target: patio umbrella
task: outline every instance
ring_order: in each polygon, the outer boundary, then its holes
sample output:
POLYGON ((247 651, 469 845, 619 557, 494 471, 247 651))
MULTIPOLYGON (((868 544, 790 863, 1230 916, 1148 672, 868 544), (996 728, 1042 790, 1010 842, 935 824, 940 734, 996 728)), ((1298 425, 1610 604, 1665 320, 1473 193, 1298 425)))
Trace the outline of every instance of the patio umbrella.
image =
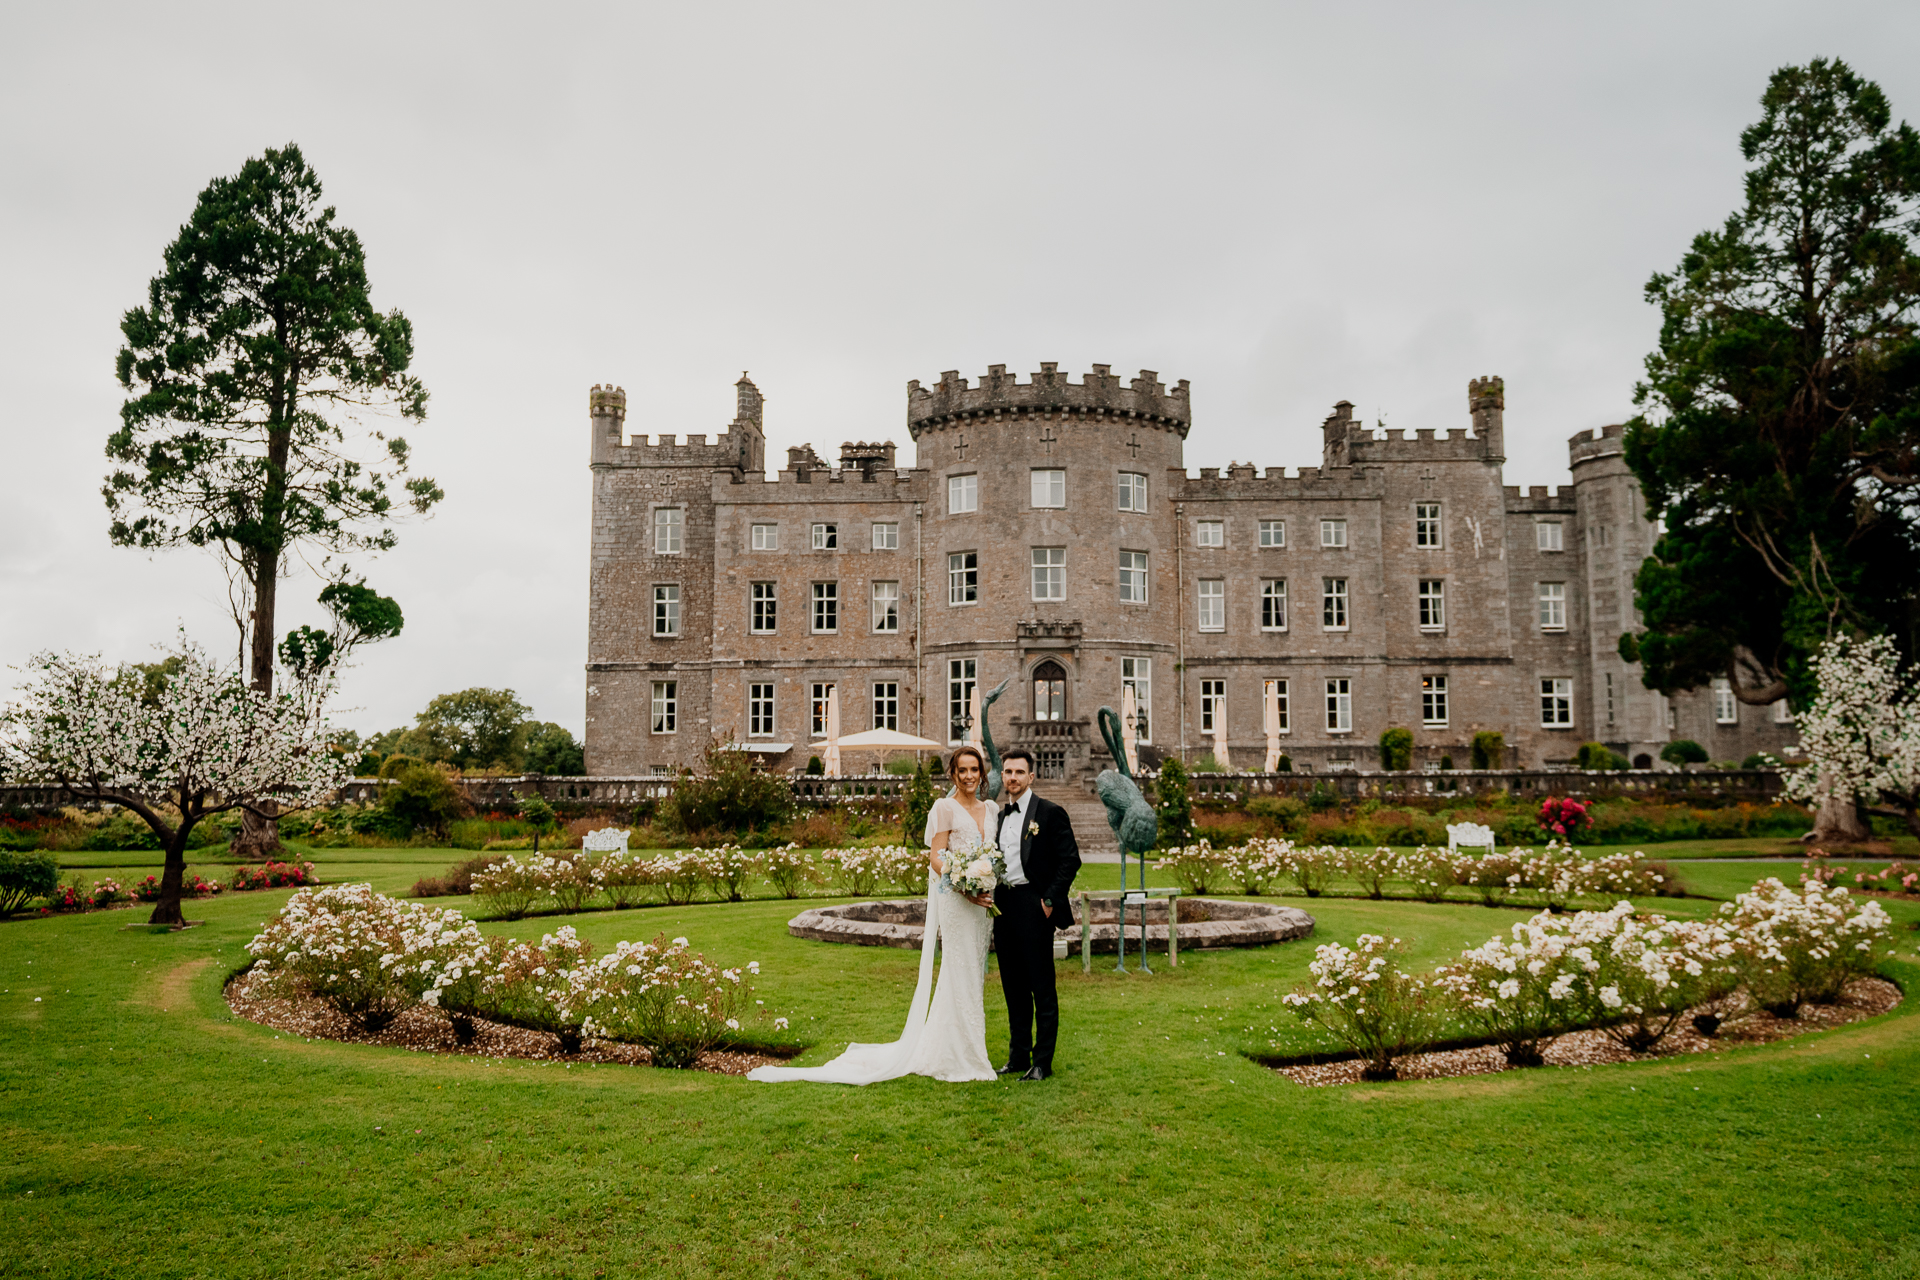
POLYGON ((1264 687, 1264 724, 1267 742, 1264 771, 1270 773, 1277 772, 1280 757, 1278 689, 1276 682, 1268 681, 1264 687))
POLYGON ((983 719, 980 688, 976 681, 970 693, 968 712, 971 722, 968 730, 967 743, 977 748, 982 745, 982 733, 983 719))
POLYGON ((824 763, 826 776, 841 777, 840 745, 839 738, 840 721, 837 686, 832 686, 828 693, 825 756, 824 763))
POLYGON ((939 750, 943 744, 895 730, 875 729, 839 738, 838 746, 843 750, 862 749, 939 750))
POLYGON ((1122 737, 1126 770, 1130 776, 1138 776, 1139 769, 1137 746, 1137 703, 1135 688, 1129 684, 1123 686, 1122 737))
POLYGON ((1221 772, 1231 772, 1231 766, 1228 745, 1224 699, 1217 699, 1215 704, 1214 757, 1221 772))

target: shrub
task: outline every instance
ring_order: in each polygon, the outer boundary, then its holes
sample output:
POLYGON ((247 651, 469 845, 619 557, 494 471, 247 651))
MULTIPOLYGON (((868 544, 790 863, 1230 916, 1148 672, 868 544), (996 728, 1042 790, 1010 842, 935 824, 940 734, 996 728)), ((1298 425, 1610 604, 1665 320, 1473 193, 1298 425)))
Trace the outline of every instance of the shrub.
POLYGON ((552 829, 555 824, 555 812, 551 805, 540 796, 535 795, 522 798, 518 804, 518 816, 538 832, 544 832, 552 829))
POLYGON ((44 853, 27 853, 0 849, 0 915, 8 915, 20 910, 27 902, 53 893, 59 883, 59 867, 54 857, 44 853))
POLYGON ((1209 752, 1197 757, 1188 768, 1190 773, 1217 773, 1228 772, 1221 765, 1213 754, 1209 752))
POLYGON ((1590 822, 1587 804, 1569 797, 1548 797, 1542 801, 1537 818, 1539 826, 1550 835, 1566 838, 1586 827, 1590 822))
POLYGON ((1381 734, 1378 742, 1381 758, 1381 769, 1388 771, 1405 771, 1410 769, 1414 737, 1410 729, 1399 727, 1390 727, 1381 734))
POLYGON ((373 891, 366 883, 299 890, 246 948, 270 981, 318 997, 371 1032, 383 1029, 406 1005, 421 1000, 436 1003, 442 987, 484 943, 477 928, 453 910, 438 910, 392 899, 373 891))
POLYGON ((1739 767, 1744 770, 1771 769, 1779 767, 1779 761, 1769 753, 1763 752, 1756 752, 1748 755, 1740 763, 1739 767))
POLYGON ((792 810, 792 791, 786 779, 756 769, 749 753, 715 743, 706 754, 701 772, 681 778, 672 797, 663 805, 663 816, 674 829, 693 834, 709 832, 742 833, 784 822, 792 810))
POLYGON ((656 881, 663 889, 666 902, 670 905, 685 905, 693 901, 700 889, 713 878, 703 850, 697 849, 689 851, 677 851, 654 859, 656 881))
POLYGON ((1481 731, 1475 733, 1471 745, 1471 768, 1475 770, 1497 769, 1503 767, 1505 760, 1505 749, 1504 734, 1497 731, 1481 731))
POLYGON ((236 890, 255 890, 312 885, 319 882, 312 862, 294 863, 271 860, 258 867, 242 865, 235 868, 228 886, 236 890))
POLYGON ((649 943, 620 942, 611 953, 570 973, 570 1008, 578 1008, 586 1035, 635 1043, 647 1048, 655 1066, 681 1068, 693 1066, 702 1053, 741 1028, 739 1017, 753 997, 749 975, 758 975, 757 961, 741 969, 721 969, 690 950, 686 937, 668 943, 662 934, 649 943))
POLYGON ((661 884, 661 870, 656 860, 639 851, 629 850, 608 852, 592 865, 590 874, 601 890, 607 893, 615 910, 626 910, 638 905, 644 898, 648 889, 661 884))
POLYGON ((1710 757, 1705 748, 1695 741, 1684 739, 1677 739, 1666 744, 1659 753, 1661 760, 1677 766, 1707 763, 1710 757))
POLYGON ((760 860, 761 872, 783 897, 789 899, 797 898, 803 886, 824 883, 825 878, 811 856, 791 842, 783 846, 763 851, 760 860))
POLYGON ((1394 1059, 1424 1049, 1439 1028, 1442 1002, 1427 981, 1407 973, 1401 963, 1406 951, 1400 940, 1362 933, 1352 951, 1336 942, 1318 946, 1308 969, 1314 981, 1285 996, 1284 1001, 1302 1021, 1317 1022, 1364 1059, 1363 1079, 1388 1080, 1398 1077, 1394 1059))
POLYGON ((514 920, 535 909, 577 911, 600 890, 584 861, 535 854, 523 861, 509 854, 498 863, 472 875, 472 891, 487 911, 514 920))
POLYGON ((1274 880, 1283 872, 1282 850, 1287 847, 1284 841, 1264 840, 1257 839, 1224 851, 1226 873, 1240 885, 1242 892, 1249 895, 1261 895, 1266 893, 1274 880))
POLYGON ((1541 1065, 1544 1049, 1557 1035, 1575 1025, 1581 1012, 1573 987, 1586 968, 1577 958, 1573 971, 1566 970, 1572 940, 1553 914, 1543 913, 1512 927, 1510 939, 1497 936, 1480 947, 1463 953, 1458 962, 1436 970, 1435 980, 1457 1000, 1466 1019, 1494 1040, 1512 1066, 1541 1065))
POLYGON ((1225 850, 1215 850, 1208 841, 1202 840, 1194 844, 1166 849, 1157 861, 1158 869, 1173 875, 1188 894, 1204 894, 1211 891, 1215 884, 1223 882, 1229 873, 1229 860, 1225 850))
POLYGON ((1440 770, 1444 772, 1449 772, 1453 771, 1455 767, 1453 757, 1449 754, 1444 754, 1441 758, 1439 766, 1440 770))
POLYGON ((1416 896, 1427 902, 1438 902, 1444 898, 1448 890, 1457 883, 1456 864, 1446 849, 1423 845, 1402 859, 1401 874, 1408 882, 1416 896))
POLYGON ((383 793, 382 806, 390 818, 378 834, 397 833, 402 824, 409 835, 414 830, 445 831, 449 823, 466 812, 469 806, 449 771, 439 766, 410 762, 402 765, 390 775, 383 764, 383 776, 392 776, 395 782, 383 793))
POLYGON ((1575 756, 1576 767, 1585 770, 1606 770, 1613 767, 1614 753, 1602 743, 1590 740, 1579 747, 1575 756))
POLYGON ((1283 754, 1277 759, 1276 772, 1289 773, 1293 772, 1293 763, 1289 755, 1283 754))
POLYGON ((1340 870, 1353 881, 1372 899, 1382 899, 1387 882, 1401 875, 1401 858, 1392 848, 1377 846, 1369 849, 1355 848, 1344 852, 1338 859, 1340 870))
POLYGON ((1309 793, 1306 803, 1311 811, 1317 814, 1324 813, 1336 807, 1339 803, 1338 791, 1325 782, 1317 780, 1309 793))
POLYGON ((1333 877, 1335 866, 1333 850, 1323 848, 1299 848, 1289 845, 1280 849, 1280 863, 1284 872, 1307 897, 1318 897, 1333 877))
POLYGON ((887 868, 879 850, 854 848, 829 848, 820 855, 821 862, 830 869, 835 882, 849 896, 865 898, 874 896, 886 874, 887 868))
POLYGON ((1634 1053, 1652 1052, 1690 1008, 1719 1002, 1737 986, 1739 973, 1731 931, 1716 922, 1674 922, 1659 916, 1638 917, 1624 901, 1608 913, 1579 913, 1588 920, 1583 933, 1599 967, 1586 980, 1598 998, 1597 1018, 1605 1034, 1634 1053))
POLYGON ((1181 848, 1192 841, 1192 807, 1187 769, 1177 758, 1169 756, 1162 764, 1154 789, 1158 827, 1158 844, 1163 849, 1181 848))
MULTIPOLYGON (((183 897, 206 897, 216 895, 222 890, 218 882, 209 882, 199 874, 183 874, 181 892, 183 897)), ((140 902, 158 902, 161 896, 161 878, 150 874, 136 884, 132 891, 133 897, 140 902)))
POLYGON ((902 840, 908 844, 923 841, 928 817, 938 797, 931 765, 919 764, 915 768, 904 798, 904 809, 902 819, 902 840))
POLYGON ((1246 809, 1249 815, 1267 824, 1273 833, 1290 834, 1299 831, 1304 825, 1308 810, 1306 803, 1298 798, 1288 796, 1284 797, 1262 796, 1249 802, 1246 809))
POLYGON ((809 757, 805 770, 807 776, 824 776, 825 772, 824 762, 818 755, 809 757))
POLYGON ((1779 1017, 1794 1017, 1802 1003, 1830 1003, 1838 999, 1851 979, 1873 973, 1886 947, 1891 920, 1877 902, 1869 900, 1853 908, 1847 888, 1823 885, 1818 878, 1809 879, 1796 890, 1770 876, 1719 909, 1737 936, 1743 976, 1753 1002, 1779 1017))
POLYGON ((737 902, 742 900, 747 883, 754 873, 758 862, 757 857, 735 845, 724 845, 706 851, 705 861, 710 884, 716 897, 728 901, 737 902))

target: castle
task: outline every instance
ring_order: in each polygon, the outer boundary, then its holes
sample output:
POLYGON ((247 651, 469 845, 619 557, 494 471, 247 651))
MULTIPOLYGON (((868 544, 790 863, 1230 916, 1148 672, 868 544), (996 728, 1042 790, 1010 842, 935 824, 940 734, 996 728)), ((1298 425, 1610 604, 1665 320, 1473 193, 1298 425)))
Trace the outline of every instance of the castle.
POLYGON ((893 441, 844 443, 836 466, 803 445, 766 479, 762 394, 743 374, 733 423, 715 437, 626 436, 627 393, 613 385, 591 389, 593 501, 586 721, 587 770, 596 776, 666 773, 697 763, 713 738, 734 741, 775 767, 801 767, 825 740, 829 691, 837 691, 841 734, 886 727, 949 743, 963 739, 972 691, 1014 680, 993 713, 996 740, 1032 747, 1044 777, 1081 779, 1107 763, 1093 714, 1135 690, 1146 754, 1216 755, 1223 727, 1232 768, 1263 766, 1268 691, 1279 699, 1282 749, 1297 769, 1379 768, 1377 737, 1390 726, 1413 731, 1415 768, 1467 764, 1476 731, 1503 732, 1510 768, 1563 763, 1591 739, 1649 768, 1670 739, 1694 738, 1718 761, 1798 741, 1784 708, 1743 707, 1723 685, 1670 699, 1645 689, 1617 640, 1636 626, 1631 580, 1657 534, 1623 458, 1617 425, 1570 440, 1571 486, 1504 487, 1504 385, 1497 376, 1468 383, 1468 417, 1449 428, 1386 432, 1367 427, 1342 400, 1322 425, 1323 464, 1289 474, 1244 463, 1187 474, 1182 450, 1193 420, 1187 381, 1166 387, 1151 370, 1124 381, 1099 364, 1079 383, 1046 362, 1026 383, 996 364, 975 385, 951 371, 930 386, 908 383, 907 425, 920 465, 898 468, 893 441))

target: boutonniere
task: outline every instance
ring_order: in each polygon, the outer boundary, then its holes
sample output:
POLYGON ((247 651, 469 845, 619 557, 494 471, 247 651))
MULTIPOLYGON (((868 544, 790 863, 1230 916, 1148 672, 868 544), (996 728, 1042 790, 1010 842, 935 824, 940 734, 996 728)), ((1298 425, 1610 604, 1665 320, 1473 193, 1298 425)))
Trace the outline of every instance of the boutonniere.
POLYGON ((1039 832, 1039 827, 1037 821, 1029 823, 1028 831, 1029 835, 1033 835, 1037 836, 1039 832))

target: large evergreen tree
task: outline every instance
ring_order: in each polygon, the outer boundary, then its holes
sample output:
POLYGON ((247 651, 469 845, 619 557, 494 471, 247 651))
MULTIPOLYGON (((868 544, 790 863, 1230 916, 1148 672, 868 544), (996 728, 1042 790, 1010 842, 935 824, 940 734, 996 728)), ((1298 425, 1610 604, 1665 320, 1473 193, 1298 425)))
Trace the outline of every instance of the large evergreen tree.
POLYGON ((403 314, 373 308, 361 240, 321 203, 321 181, 292 144, 247 161, 236 176, 216 179, 203 192, 149 285, 147 304, 126 312, 116 374, 129 393, 106 451, 114 466, 103 489, 115 544, 147 548, 193 545, 222 552, 234 588, 234 612, 247 648, 246 673, 255 689, 271 693, 275 663, 277 586, 295 551, 319 551, 322 576, 346 581, 345 553, 383 551, 395 544, 394 520, 408 509, 423 514, 444 495, 432 479, 409 476, 410 450, 404 437, 359 419, 362 414, 408 422, 424 419, 428 392, 412 373, 413 331, 403 314))
POLYGON ((1913 654, 1920 513, 1920 258, 1915 253, 1920 207, 1920 138, 1904 123, 1895 126, 1882 90, 1836 60, 1776 71, 1762 98, 1762 118, 1740 136, 1748 169, 1745 206, 1718 229, 1700 233, 1674 272, 1654 275, 1646 290, 1664 320, 1626 437, 1626 456, 1665 531, 1635 579, 1645 632, 1622 638, 1623 655, 1643 662, 1646 685, 1668 693, 1727 677, 1741 701, 1762 706, 1787 695, 1802 707, 1813 699, 1812 657, 1829 636, 1844 631, 1886 632, 1913 654))

